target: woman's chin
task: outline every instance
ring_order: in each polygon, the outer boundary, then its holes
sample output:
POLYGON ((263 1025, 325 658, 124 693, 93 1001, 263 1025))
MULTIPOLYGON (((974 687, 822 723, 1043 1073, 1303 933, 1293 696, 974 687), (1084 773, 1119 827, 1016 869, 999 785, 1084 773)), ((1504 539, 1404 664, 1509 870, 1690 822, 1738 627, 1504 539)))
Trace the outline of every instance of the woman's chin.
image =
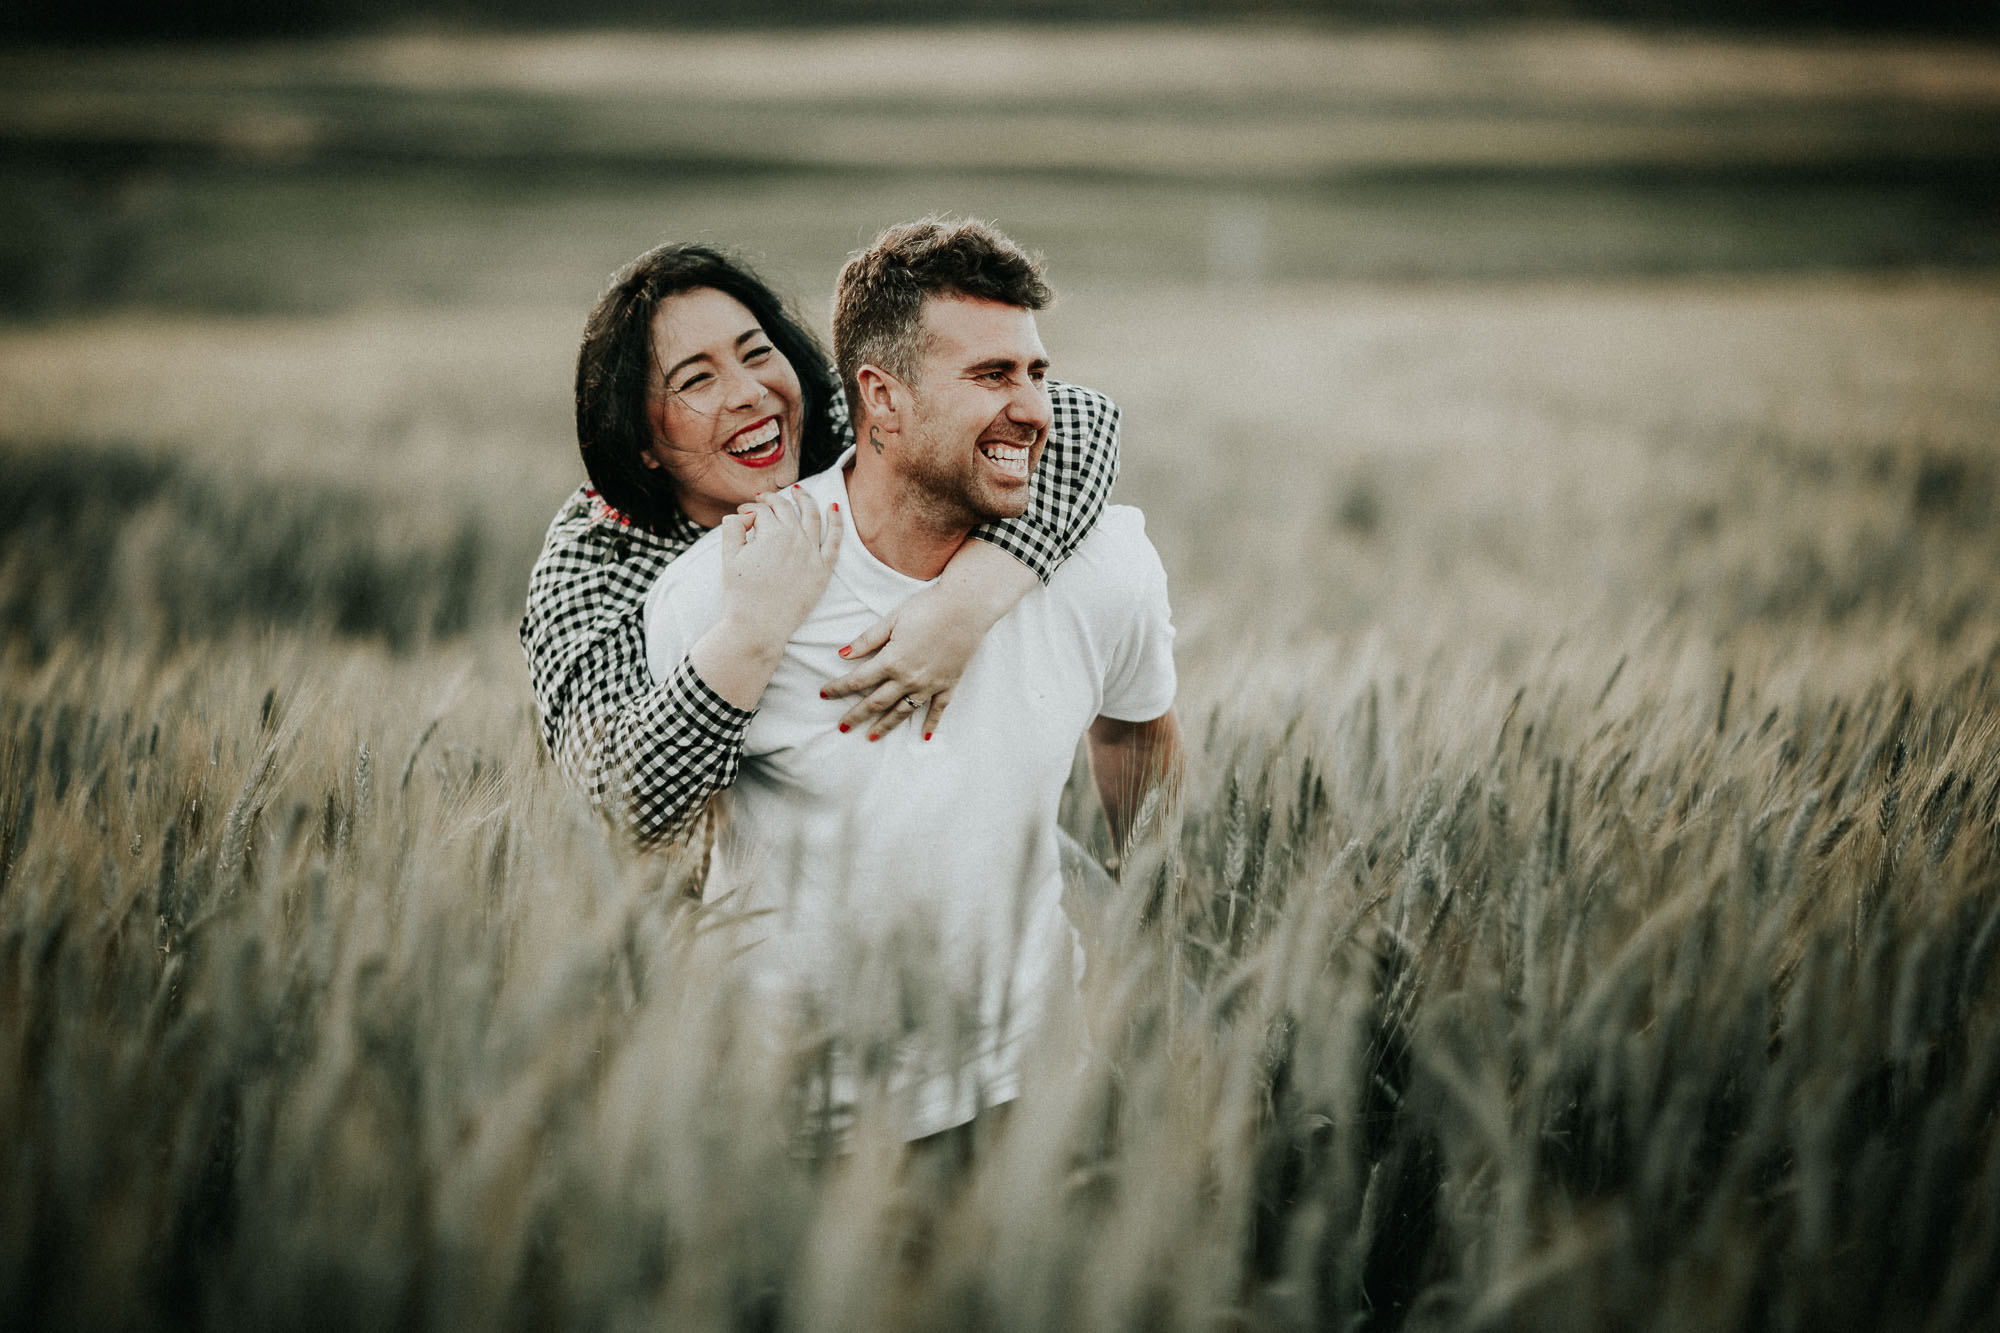
POLYGON ((796 453, 788 448, 784 456, 765 467, 749 473, 759 491, 777 490, 787 488, 799 480, 799 468, 796 453))

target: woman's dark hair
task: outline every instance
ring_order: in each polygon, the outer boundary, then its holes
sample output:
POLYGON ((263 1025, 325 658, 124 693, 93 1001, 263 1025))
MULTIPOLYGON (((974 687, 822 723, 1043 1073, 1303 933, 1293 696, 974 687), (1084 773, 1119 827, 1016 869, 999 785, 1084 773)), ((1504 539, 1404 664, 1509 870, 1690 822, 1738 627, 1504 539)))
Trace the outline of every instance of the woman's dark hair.
POLYGON ((661 301, 687 290, 717 289, 742 303, 793 367, 802 389, 801 476, 830 466, 839 452, 832 435, 830 404, 835 388, 827 357, 817 340, 789 313, 774 292, 743 262, 700 244, 672 244, 650 249, 619 271, 588 316, 578 359, 575 394, 577 438, 585 469, 604 502, 655 532, 667 532, 681 515, 670 476, 642 461, 653 442, 647 394, 658 371, 652 339, 653 318, 661 301))

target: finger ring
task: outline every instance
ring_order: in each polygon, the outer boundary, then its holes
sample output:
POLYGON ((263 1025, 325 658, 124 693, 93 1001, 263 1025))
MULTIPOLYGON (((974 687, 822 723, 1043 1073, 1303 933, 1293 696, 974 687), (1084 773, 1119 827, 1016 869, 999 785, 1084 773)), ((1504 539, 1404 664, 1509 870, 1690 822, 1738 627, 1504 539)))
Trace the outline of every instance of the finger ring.
POLYGON ((900 701, 898 706, 908 711, 913 712, 922 707, 925 700, 913 695, 906 695, 900 701))

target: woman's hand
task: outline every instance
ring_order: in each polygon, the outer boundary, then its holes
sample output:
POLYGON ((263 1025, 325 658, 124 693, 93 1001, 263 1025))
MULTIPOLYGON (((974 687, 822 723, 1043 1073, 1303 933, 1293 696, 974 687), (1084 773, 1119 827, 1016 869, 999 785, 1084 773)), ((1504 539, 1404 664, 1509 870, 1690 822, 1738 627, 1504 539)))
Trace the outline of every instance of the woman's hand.
POLYGON ((867 738, 873 741, 920 712, 924 715, 923 734, 927 740, 935 731, 959 681, 984 635, 1038 583, 1032 571, 998 548, 974 539, 964 544, 936 583, 911 595, 896 611, 879 621, 842 652, 851 660, 873 657, 866 665, 829 683, 823 692, 829 697, 862 695, 841 721, 844 729, 866 726, 867 738), (905 706, 905 700, 920 701, 916 707, 905 706))
POLYGON ((748 710, 756 707, 791 637, 820 598, 834 566, 844 527, 837 506, 823 521, 817 505, 795 489, 762 497, 720 523, 724 610, 722 619, 702 635, 688 654, 695 671, 710 688, 733 706, 748 710))
POLYGON ((746 634, 766 641, 787 642, 819 600, 834 567, 843 528, 836 508, 823 522, 819 507, 796 486, 785 491, 767 494, 723 520, 721 530, 725 621, 733 622, 746 634))

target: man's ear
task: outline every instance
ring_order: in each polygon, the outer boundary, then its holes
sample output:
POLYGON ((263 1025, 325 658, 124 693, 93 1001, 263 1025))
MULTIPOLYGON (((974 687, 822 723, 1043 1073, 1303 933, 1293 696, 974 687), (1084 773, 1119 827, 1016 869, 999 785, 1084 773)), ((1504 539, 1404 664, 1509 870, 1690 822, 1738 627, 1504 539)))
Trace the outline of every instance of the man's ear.
POLYGON ((870 425, 892 435, 900 431, 902 413, 909 395, 907 387, 893 374, 875 365, 865 363, 856 370, 856 386, 859 399, 857 416, 865 415, 870 425))

